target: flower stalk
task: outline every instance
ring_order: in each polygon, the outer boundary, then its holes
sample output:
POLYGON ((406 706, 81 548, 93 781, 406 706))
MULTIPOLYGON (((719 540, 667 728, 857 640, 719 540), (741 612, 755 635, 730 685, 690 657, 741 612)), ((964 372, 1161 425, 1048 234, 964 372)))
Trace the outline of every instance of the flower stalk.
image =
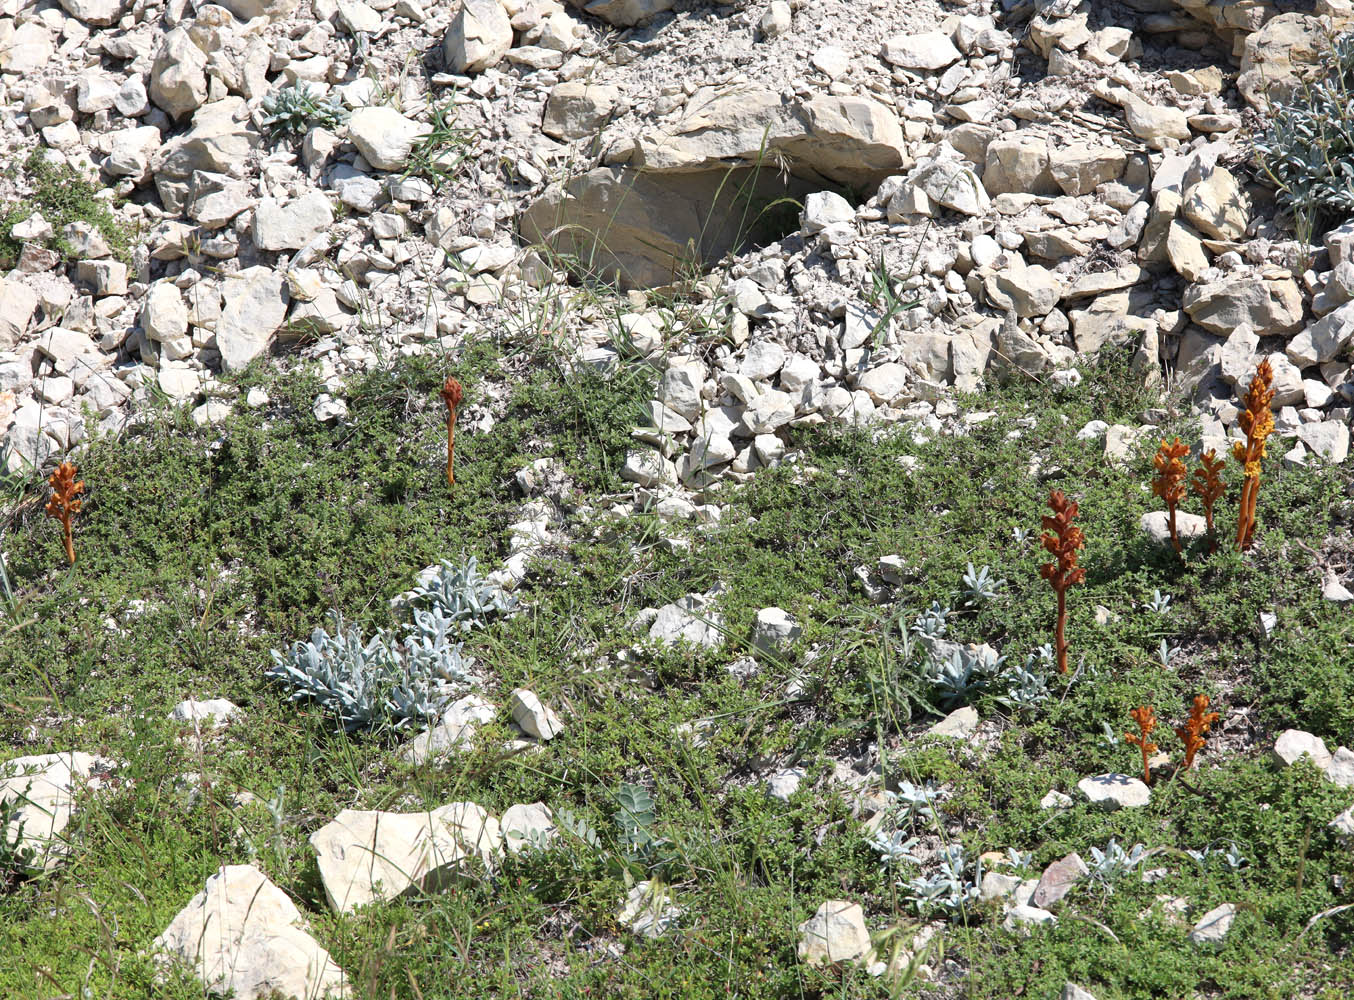
POLYGON ((1175 732, 1184 745, 1184 758, 1181 768, 1187 771, 1191 769, 1197 752, 1204 747, 1207 741, 1203 737, 1209 730, 1212 724, 1218 720, 1219 713, 1207 711, 1210 701, 1208 696, 1201 694, 1194 697, 1190 715, 1182 726, 1175 728, 1175 732))
POLYGON ((80 496, 84 491, 84 483, 75 479, 78 470, 74 464, 62 461, 47 480, 53 492, 44 510, 47 516, 60 521, 63 531, 64 548, 70 565, 74 565, 75 561, 72 527, 72 515, 79 512, 83 506, 80 496))
POLYGON ((447 456, 446 475, 449 486, 454 488, 454 434, 458 408, 463 397, 463 392, 460 383, 453 377, 448 376, 441 391, 441 396, 448 410, 447 425, 447 456))
POLYGON ((1129 712, 1130 716, 1138 726, 1139 733, 1125 733, 1126 742, 1139 746, 1141 750, 1144 778, 1144 783, 1151 784, 1150 755, 1159 749, 1158 745, 1150 741, 1150 734, 1158 725, 1152 706, 1141 706, 1129 712))
POLYGON ((1207 531, 1210 541, 1210 554, 1217 550, 1217 541, 1214 523, 1214 508, 1216 501, 1225 494, 1226 485, 1221 478, 1220 474, 1225 464, 1222 458, 1218 458, 1214 450, 1210 449, 1200 456, 1200 467, 1194 472, 1190 488, 1200 499, 1204 508, 1207 531))
POLYGON ((1068 587, 1083 582, 1085 578, 1085 570, 1077 566, 1077 554, 1084 544, 1083 533, 1073 522, 1078 512, 1078 504, 1067 499, 1061 491, 1054 490, 1050 493, 1048 504, 1055 514, 1042 517, 1042 526, 1047 533, 1040 536, 1045 549, 1056 557, 1054 561, 1041 565, 1039 569, 1040 576, 1049 582, 1057 597, 1056 648, 1057 667, 1060 673, 1067 673, 1066 606, 1065 594, 1068 587))
POLYGON ((1177 436, 1172 444, 1162 439, 1153 464, 1159 474, 1152 482, 1152 492, 1166 503, 1168 514, 1168 524, 1171 541, 1177 555, 1183 555, 1177 527, 1177 506, 1186 496, 1187 469, 1183 461, 1184 456, 1188 454, 1189 449, 1177 436))
POLYGON ((1243 551, 1250 549, 1254 538, 1256 502, 1258 495, 1261 461, 1266 455, 1266 440, 1275 427, 1272 406, 1275 391, 1272 387, 1273 371, 1269 361, 1265 359, 1260 362, 1244 398, 1245 408, 1239 418, 1240 426, 1246 434, 1246 440, 1233 443, 1233 458, 1243 466, 1244 476, 1239 510, 1236 541, 1239 549, 1243 551))

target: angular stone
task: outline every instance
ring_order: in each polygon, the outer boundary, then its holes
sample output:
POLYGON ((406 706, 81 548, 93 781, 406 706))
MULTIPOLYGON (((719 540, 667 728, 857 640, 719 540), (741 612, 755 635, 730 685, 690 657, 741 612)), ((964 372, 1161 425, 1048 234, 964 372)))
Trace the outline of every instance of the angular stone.
POLYGON ((1354 752, 1340 745, 1332 756, 1332 761, 1324 770, 1326 778, 1338 787, 1346 788, 1354 786, 1354 752))
MULTIPOLYGON (((431 132, 431 126, 408 118, 388 106, 362 107, 352 113, 348 123, 348 136, 366 161, 377 169, 391 171, 403 170, 415 144, 431 132)), ((485 0, 496 5, 498 0, 485 0)))
POLYGON ((925 194, 931 203, 971 216, 984 215, 990 207, 991 202, 986 189, 971 168, 958 156, 942 155, 921 160, 908 177, 909 185, 925 194))
POLYGON ((186 25, 178 25, 165 34, 151 69, 149 95, 151 100, 176 120, 194 111, 205 102, 208 91, 206 72, 208 61, 207 56, 192 38, 186 25))
POLYGON ((333 223, 334 215, 328 197, 319 191, 312 191, 282 207, 272 198, 261 198, 255 210, 253 234, 255 244, 260 250, 273 251, 301 249, 333 223))
POLYGON ((464 873, 475 860, 491 870, 502 846, 498 821, 473 802, 454 802, 427 812, 401 813, 346 809, 308 838, 317 855, 320 874, 330 906, 343 914, 374 902, 388 901, 411 891, 435 892, 464 873))
POLYGON ((980 720, 977 710, 972 706, 965 706, 952 712, 943 719, 927 729, 924 735, 934 737, 960 739, 968 739, 975 732, 980 720))
POLYGON ((988 144, 985 154, 985 167, 982 180, 988 194, 994 196, 1005 193, 1025 193, 1039 195, 1057 195, 1062 190, 1050 169, 1051 156, 1047 139, 1018 131, 995 139, 988 144))
POLYGON ((1248 324, 1262 336, 1293 332, 1302 322, 1304 306, 1303 296, 1292 278, 1260 278, 1255 273, 1233 272, 1213 282, 1193 285, 1186 289, 1182 301, 1185 310, 1193 321, 1212 333, 1226 334, 1242 324, 1248 324))
POLYGON ((584 138, 598 133, 610 118, 620 99, 620 90, 613 85, 591 84, 580 81, 568 81, 555 85, 547 98, 541 130, 547 135, 567 141, 584 138))
POLYGON ((803 631, 790 614, 780 607, 763 608, 757 613, 752 640, 753 648, 763 653, 774 653, 782 651, 795 641, 803 631))
POLYGON ((1010 253, 1006 268, 988 277, 985 284, 988 300, 999 309, 1013 309, 1018 317, 1042 317, 1052 311, 1062 297, 1063 285, 1058 275, 1040 265, 1027 265, 1019 254, 1010 253))
POLYGON ((1354 300, 1339 307, 1297 334, 1287 343, 1286 354, 1298 367, 1307 367, 1332 361, 1354 344, 1354 300))
MULTIPOLYGON (((1165 511, 1151 511, 1142 515, 1139 523, 1141 531, 1145 534, 1158 546, 1170 546, 1171 541, 1168 523, 1169 514, 1165 511)), ((1207 536, 1207 522, 1205 517, 1177 509, 1176 516, 1176 531, 1182 543, 1207 536)))
POLYGON ((1150 800, 1150 788, 1140 780, 1123 774, 1109 773, 1083 779, 1077 783, 1077 789, 1093 804, 1109 810, 1121 808, 1135 808, 1147 805, 1150 800))
POLYGON ((209 991, 246 1000, 264 1000, 277 996, 319 1000, 323 997, 348 997, 347 976, 325 949, 307 932, 302 914, 287 895, 251 865, 222 866, 151 944, 158 962, 177 962, 194 973, 209 991))
POLYGON ((519 688, 511 693, 508 706, 513 719, 526 734, 543 742, 551 739, 563 731, 564 725, 557 715, 531 691, 519 688))
POLYGON ((862 907, 855 903, 834 900, 821 904, 810 919, 798 926, 801 938, 797 948, 798 957, 809 966, 833 965, 862 958, 871 952, 870 934, 865 926, 862 907))
POLYGON ((497 713, 493 705, 474 694, 462 697, 452 704, 433 727, 416 736, 400 754, 403 759, 412 763, 421 763, 456 752, 469 749, 472 744, 475 730, 481 726, 493 721, 497 713))
POLYGON ((1259 112, 1266 113, 1271 109, 1271 104, 1285 102, 1301 89, 1303 78, 1327 64, 1330 58, 1329 43, 1331 27, 1323 19, 1299 12, 1282 13, 1268 20, 1260 29, 1247 35, 1241 55, 1240 75, 1237 81, 1237 88, 1246 101, 1259 112))
POLYGON ((194 727, 205 724, 206 728, 217 729, 226 727, 233 720, 243 715, 242 709, 226 699, 193 700, 189 699, 176 704, 167 717, 172 721, 193 723, 194 727))
POLYGON ((459 74, 478 73, 498 63, 513 45, 513 29, 507 13, 499 0, 463 0, 445 35, 443 46, 444 59, 451 72, 459 74))
POLYGON ((1228 933, 1238 911, 1234 904, 1225 903, 1205 913, 1194 926, 1188 936, 1190 942, 1197 946, 1219 948, 1228 933))
POLYGON ((1249 200, 1234 175, 1224 167, 1215 166, 1204 178, 1186 189, 1182 209, 1185 216, 1199 231, 1214 239, 1227 241, 1241 239, 1245 234, 1250 212, 1249 200))
POLYGON ((499 822, 505 848, 514 854, 528 848, 546 848, 554 840, 557 831, 551 810, 541 802, 511 806, 505 811, 499 822))
POLYGON ((1074 852, 1049 865, 1042 874, 1031 901, 1034 906, 1047 909, 1063 899, 1072 888, 1089 874, 1089 870, 1078 854, 1074 852))
POLYGON ((1179 221, 1172 221, 1169 226, 1165 245, 1168 259, 1176 272, 1190 282, 1197 281, 1211 264, 1204 250, 1202 241, 1194 231, 1179 221))
POLYGON ((1283 732, 1276 741, 1273 750, 1274 759, 1281 766, 1291 766, 1304 756, 1310 759, 1318 769, 1323 771, 1329 767, 1333 759, 1322 739, 1304 731, 1290 729, 1283 732))
POLYGON ((884 40, 880 55, 889 64, 912 70, 935 70, 944 69, 962 58, 962 54, 945 32, 933 31, 919 34, 897 35, 884 40))
POLYGON ((672 7, 676 0, 568 0, 571 5, 583 9, 589 14, 600 18, 610 24, 619 27, 632 27, 672 7))
POLYGON ((0 350, 8 350, 14 347, 24 336, 39 302, 38 293, 28 286, 13 278, 0 278, 0 350))
POLYGON ((290 296, 284 274, 263 265, 244 269, 226 283, 223 289, 224 304, 216 325, 215 337, 225 371, 238 371, 265 351, 285 319, 290 296))
POLYGON ((1088 143, 1078 143, 1050 152, 1049 171, 1065 195, 1074 196, 1092 193, 1099 184, 1118 179, 1123 173, 1127 160, 1127 153, 1118 147, 1093 145, 1088 143))
POLYGON ((102 785, 98 773, 109 768, 109 763, 87 753, 67 752, 16 757, 0 763, 0 802, 19 803, 16 816, 0 829, 0 839, 7 844, 21 843, 21 850, 31 852, 30 866, 40 870, 53 870, 70 849, 63 834, 75 811, 76 795, 82 788, 97 789, 102 785))

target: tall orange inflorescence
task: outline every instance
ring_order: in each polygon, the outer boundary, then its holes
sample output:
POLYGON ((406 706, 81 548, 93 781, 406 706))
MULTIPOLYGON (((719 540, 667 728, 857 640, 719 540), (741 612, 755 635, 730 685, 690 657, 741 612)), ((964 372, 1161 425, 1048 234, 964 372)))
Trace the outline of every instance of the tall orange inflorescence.
POLYGON ((463 392, 460 383, 453 377, 448 376, 441 391, 441 396, 448 410, 447 425, 447 458, 446 475, 449 486, 454 487, 454 434, 458 408, 463 397, 463 392))
POLYGON ((1190 715, 1182 726, 1176 727, 1175 732, 1184 745, 1184 758, 1181 769, 1188 771, 1192 766, 1197 752, 1204 747, 1207 741, 1203 737, 1209 730, 1212 724, 1218 720, 1219 713, 1206 711, 1211 701, 1206 695, 1200 694, 1194 698, 1190 715))
POLYGON ((1055 561, 1041 565, 1039 570, 1040 576, 1049 582, 1057 597, 1056 652, 1058 669, 1062 674, 1067 672, 1066 609, 1066 588, 1084 581, 1085 570, 1077 566, 1078 551, 1084 546, 1084 538, 1080 529, 1073 523, 1078 511, 1077 504, 1067 499, 1061 491, 1055 490, 1050 493, 1048 504, 1055 514, 1042 517, 1042 526, 1047 533, 1040 536, 1045 549, 1055 556, 1055 561))
POLYGON ((1251 547, 1254 536, 1256 503, 1260 481, 1261 462, 1266 452, 1266 440, 1275 427, 1272 406, 1275 391, 1272 387, 1273 371, 1268 359, 1260 362, 1244 399, 1245 408, 1238 419, 1247 439, 1233 444, 1233 458, 1243 465, 1244 477, 1238 516, 1237 545, 1243 551, 1251 547))
POLYGON ((1139 746, 1141 751, 1145 784, 1151 784, 1150 756, 1160 748, 1150 740, 1150 734, 1156 727, 1157 723, 1152 706, 1140 706, 1136 709, 1129 712, 1130 716, 1139 728, 1139 734, 1125 733, 1125 740, 1129 743, 1139 746))
POLYGON ((1200 456, 1200 466, 1192 475, 1191 490, 1200 498, 1205 512, 1207 531, 1210 542, 1210 552, 1216 551, 1217 545, 1214 523, 1214 508, 1216 501, 1224 495, 1226 488, 1220 474, 1226 463, 1211 449, 1200 456))
POLYGON ((1153 462, 1158 474, 1152 484, 1152 492, 1166 503, 1168 514, 1168 524, 1171 541, 1177 555, 1182 553, 1177 527, 1177 506, 1186 496, 1187 469, 1183 461, 1184 456, 1188 454, 1189 448, 1177 437, 1172 444, 1163 439, 1153 462))
POLYGON ((45 508, 47 516, 59 520, 63 529, 63 538, 65 550, 69 562, 72 566, 75 561, 71 516, 82 509, 82 501, 79 497, 84 491, 84 483, 75 479, 78 469, 73 463, 62 462, 50 476, 48 481, 53 493, 45 508))

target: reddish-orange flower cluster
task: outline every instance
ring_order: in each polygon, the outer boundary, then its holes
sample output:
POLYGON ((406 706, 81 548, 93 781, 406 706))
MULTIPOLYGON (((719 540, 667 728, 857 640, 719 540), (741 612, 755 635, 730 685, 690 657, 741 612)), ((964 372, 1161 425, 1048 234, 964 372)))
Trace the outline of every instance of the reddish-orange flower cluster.
POLYGON ((82 509, 82 500, 78 498, 84 491, 84 483, 75 479, 78 470, 74 464, 62 461, 50 476, 48 481, 53 493, 45 507, 46 516, 59 520, 62 524, 64 545, 69 564, 73 565, 75 561, 71 517, 82 509))
POLYGON ((1141 706, 1129 712, 1130 716, 1138 726, 1139 734, 1125 733, 1125 740, 1131 744, 1139 746, 1141 750, 1145 783, 1151 784, 1150 755, 1159 749, 1158 745, 1150 741, 1150 734, 1156 727, 1157 723, 1152 706, 1141 706))
POLYGON ((1182 726, 1176 727, 1175 732, 1184 744, 1184 757, 1182 768, 1187 771, 1192 767, 1196 753, 1204 747, 1207 741, 1202 736, 1209 731, 1212 724, 1218 720, 1219 713, 1207 711, 1210 701, 1206 695, 1200 694, 1194 698, 1190 715, 1182 726))
POLYGON ((1084 546, 1084 538, 1080 528, 1073 523, 1078 511, 1077 503, 1068 500, 1061 491, 1052 490, 1048 502, 1054 516, 1042 516, 1042 526, 1048 534, 1041 535, 1041 541, 1045 549, 1056 557, 1056 561, 1041 565, 1039 570, 1041 577, 1048 581, 1057 596, 1056 651, 1058 669, 1062 674, 1067 672, 1067 643, 1065 634, 1066 612, 1065 592, 1068 587, 1085 581, 1085 570, 1077 566, 1078 551, 1084 546))
POLYGON ((454 434, 457 412, 463 396, 463 391, 459 382, 453 377, 448 376, 441 391, 441 396, 448 410, 447 427, 448 438, 446 475, 449 486, 454 487, 454 434))

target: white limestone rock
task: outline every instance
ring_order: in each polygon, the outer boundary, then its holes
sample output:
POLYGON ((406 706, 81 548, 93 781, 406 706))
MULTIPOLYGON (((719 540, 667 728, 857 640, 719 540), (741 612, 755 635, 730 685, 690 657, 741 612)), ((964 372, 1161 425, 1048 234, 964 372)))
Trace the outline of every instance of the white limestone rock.
POLYGON ((1150 800, 1150 790, 1146 784, 1139 779, 1116 773, 1107 773, 1082 779, 1077 785, 1078 791, 1089 800, 1092 804, 1111 811, 1120 808, 1135 808, 1147 805, 1150 800))
POLYGON ((251 865, 222 866, 151 944, 158 963, 179 963, 197 975, 209 991, 243 1000, 263 1000, 275 996, 311 999, 349 997, 348 978, 329 953, 308 933, 303 916, 287 895, 251 865))
POLYGON ((863 911, 859 904, 847 901, 831 900, 820 905, 813 916, 798 927, 801 939, 797 947, 798 958, 809 966, 833 965, 865 958, 871 951, 870 937, 864 922, 863 911))

